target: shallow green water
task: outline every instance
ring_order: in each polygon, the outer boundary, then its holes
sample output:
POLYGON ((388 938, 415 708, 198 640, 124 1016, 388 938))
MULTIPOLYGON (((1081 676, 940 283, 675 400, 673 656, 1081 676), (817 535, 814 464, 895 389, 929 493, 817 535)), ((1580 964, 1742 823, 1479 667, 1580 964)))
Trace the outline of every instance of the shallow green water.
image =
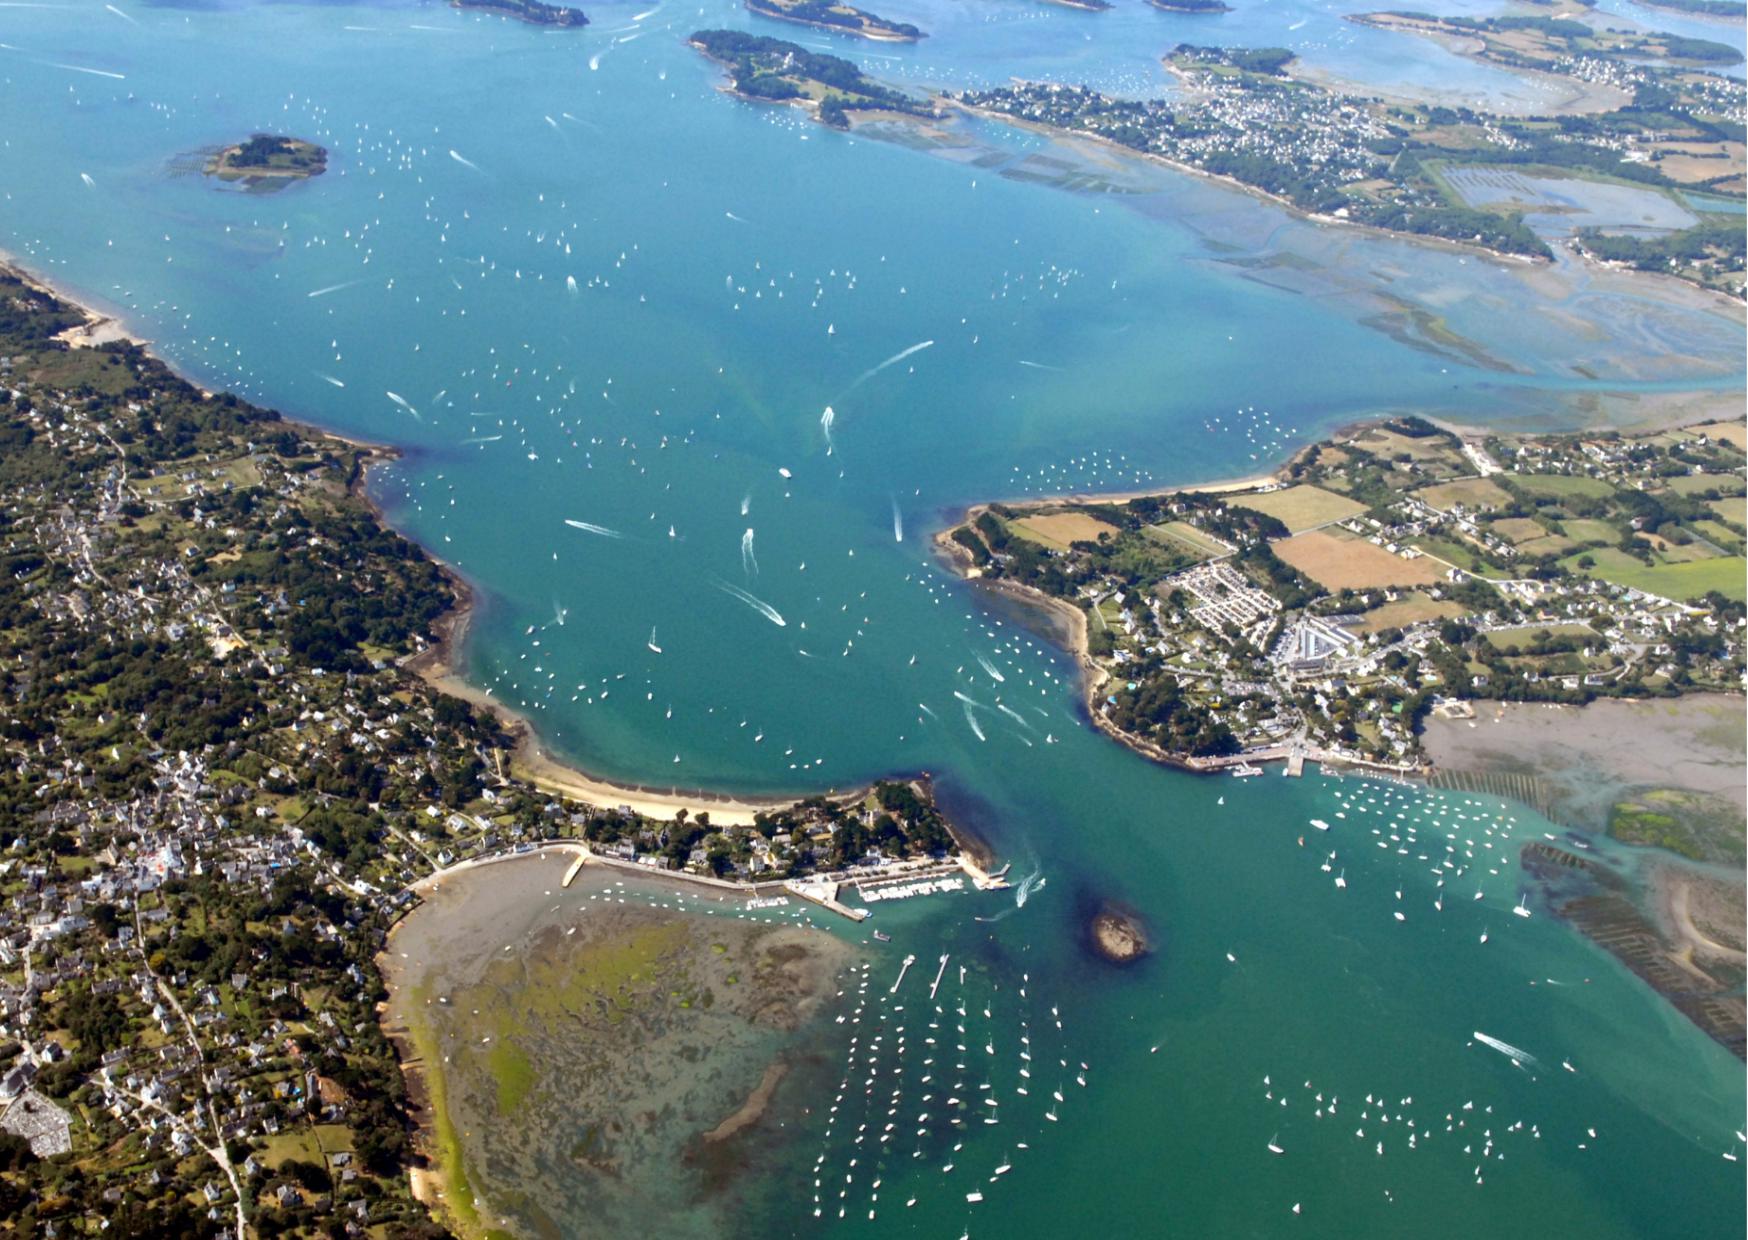
MULTIPOLYGON (((934 568, 924 550, 945 509, 992 496, 1137 486, 1258 473, 1318 432, 1374 411, 1415 407, 1475 421, 1558 424, 1590 396, 1742 387, 1740 322, 1673 292, 1559 269, 1536 282, 1477 259, 1304 224, 1228 191, 980 124, 922 144, 843 135, 720 96, 715 71, 676 40, 695 26, 754 22, 718 0, 698 8, 604 5, 574 38, 419 6, 137 7, 6 10, 0 105, 9 118, 0 245, 125 312, 169 357, 210 382, 408 451, 376 486, 396 521, 482 586, 472 672, 594 771, 650 784, 792 792, 927 768, 952 806, 1044 885, 1028 898, 948 896, 880 909, 894 942, 869 991, 884 995, 903 952, 970 963, 1007 1071, 1018 1028, 1063 1018, 1059 1058, 1090 1065, 1053 1124, 1026 1098, 1022 1119, 969 1132, 952 1174, 936 1155, 887 1157, 876 1217, 844 1208, 869 1234, 1384 1234, 1733 1235, 1741 1233, 1741 1165, 1720 1158, 1742 1121, 1742 1066, 1547 914, 1515 918, 1516 860, 1498 835, 1434 908, 1447 840, 1424 823, 1408 855, 1377 846, 1374 816, 1336 803, 1374 785, 1278 779, 1199 781, 1151 766, 1105 742, 1078 720, 1067 660, 934 568), (270 196, 224 191, 175 170, 176 157, 260 128, 288 129, 333 149, 329 175, 270 196), (1089 962, 1077 928, 1104 896, 1143 912, 1160 950, 1128 972, 1089 962), (1470 1042, 1476 1029, 1532 1053, 1540 1071, 1470 1042), (1012 1164, 971 1204, 955 1174, 1012 1164), (1412 312, 1440 318, 1466 352, 1414 330, 1412 312), (1314 1118, 1316 1092, 1340 1098, 1338 1119, 1314 1118)), ((864 63, 906 80, 986 81, 1016 70, 1125 78, 1182 35, 1169 18, 1139 60, 1134 13, 1067 48, 1038 36, 1086 15, 921 1, 890 13, 939 31, 918 50, 869 50, 864 63)), ((814 1110, 722 1228, 754 1234, 811 1233, 811 1162, 857 1158, 814 1110)), ((1371 41, 1317 49, 1332 71, 1367 72, 1371 41)), ((1243 37, 1274 42, 1306 9, 1250 16, 1243 37)), ((1519 842, 1547 825, 1496 801, 1519 842)), ((851 1035, 832 1021, 818 1053, 835 1064, 851 1035)), ((915 972, 869 1023, 923 994, 915 972)), ((1458 812, 1462 796, 1390 790, 1458 812)))

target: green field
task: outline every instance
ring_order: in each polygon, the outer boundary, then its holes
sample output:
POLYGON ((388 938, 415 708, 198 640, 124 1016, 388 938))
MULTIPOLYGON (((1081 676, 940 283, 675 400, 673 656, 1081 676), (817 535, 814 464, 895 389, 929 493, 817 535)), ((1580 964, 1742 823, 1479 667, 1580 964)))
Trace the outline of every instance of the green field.
POLYGON ((1716 521, 1699 521, 1693 523, 1692 528, 1698 534, 1728 552, 1739 554, 1743 548, 1743 539, 1728 527, 1716 521))
POLYGON ((1495 649, 1503 650, 1514 646, 1526 650, 1538 635, 1545 632, 1552 637, 1571 637, 1583 640, 1597 639, 1599 635, 1586 624, 1579 623, 1551 624, 1537 627, 1486 632, 1483 639, 1495 649))
POLYGON ((1505 570, 1493 563, 1468 544, 1453 540, 1429 537, 1413 538, 1410 544, 1433 556, 1471 572, 1487 574, 1499 574, 1505 570))
POLYGON ((1534 498, 1560 499, 1575 496, 1595 498, 1605 497, 1613 493, 1613 486, 1601 480, 1587 477, 1546 474, 1511 474, 1505 476, 1515 485, 1534 498))
POLYGON ((1667 489, 1681 495, 1689 495, 1714 490, 1724 496, 1741 496, 1744 492, 1744 482, 1741 477, 1730 474, 1708 474, 1701 475, 1688 475, 1665 479, 1667 489))
POLYGON ((1437 510, 1446 511, 1458 503, 1472 510, 1491 510, 1509 507, 1513 498, 1490 479, 1468 478, 1424 488, 1414 494, 1419 498, 1437 510))
POLYGON ((1562 554, 1578 546, 1572 540, 1559 536, 1545 536, 1519 543, 1517 548, 1520 555, 1530 557, 1562 554))
POLYGON ((1708 501, 1708 507, 1722 519, 1739 526, 1748 526, 1748 498, 1739 496, 1708 501))
POLYGON ((1738 601, 1748 600, 1748 560, 1741 556, 1727 556, 1676 564, 1647 565, 1614 548, 1602 548, 1569 557, 1561 563, 1570 571, 1670 598, 1681 600, 1697 599, 1713 590, 1738 601), (1595 561, 1594 568, 1579 568, 1577 561, 1587 555, 1595 561))
POLYGON ((1149 538, 1175 549, 1183 550, 1204 560, 1221 557, 1231 553, 1231 549, 1209 535, 1186 522, 1174 521, 1157 525, 1145 527, 1142 532, 1149 538))
POLYGON ((1491 522, 1487 527, 1491 532, 1515 545, 1546 537, 1550 532, 1537 521, 1527 518, 1501 518, 1491 522))
POLYGON ((1341 495, 1309 485, 1300 485, 1273 492, 1242 496, 1229 501, 1231 506, 1259 512, 1280 520, 1294 534, 1361 514, 1367 510, 1365 505, 1341 495))
POLYGON ((1611 545, 1619 541, 1620 534, 1614 527, 1603 521, 1590 519, 1574 518, 1561 523, 1567 537, 1581 543, 1598 542, 1611 545))

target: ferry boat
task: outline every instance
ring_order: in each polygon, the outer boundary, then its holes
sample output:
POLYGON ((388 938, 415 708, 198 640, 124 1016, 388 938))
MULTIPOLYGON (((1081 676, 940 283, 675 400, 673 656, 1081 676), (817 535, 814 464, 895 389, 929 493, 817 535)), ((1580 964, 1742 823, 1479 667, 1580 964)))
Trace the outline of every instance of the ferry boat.
POLYGON ((872 930, 872 937, 876 940, 882 942, 890 942, 892 937, 888 934, 878 929, 872 930))
POLYGON ((1236 778, 1245 778, 1263 775, 1262 768, 1253 764, 1241 763, 1230 768, 1230 774, 1236 778))

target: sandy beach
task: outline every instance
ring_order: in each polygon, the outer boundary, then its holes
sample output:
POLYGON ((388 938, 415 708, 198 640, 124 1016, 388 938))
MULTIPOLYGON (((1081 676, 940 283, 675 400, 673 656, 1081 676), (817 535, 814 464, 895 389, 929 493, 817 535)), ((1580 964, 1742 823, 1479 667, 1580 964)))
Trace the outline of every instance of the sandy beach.
POLYGON ((70 292, 33 268, 29 267, 8 251, 0 250, 0 268, 30 287, 70 305, 86 316, 86 323, 62 333, 59 338, 73 348, 96 347, 112 343, 130 343, 149 349, 150 342, 144 337, 133 333, 118 315, 94 308, 87 300, 70 292))

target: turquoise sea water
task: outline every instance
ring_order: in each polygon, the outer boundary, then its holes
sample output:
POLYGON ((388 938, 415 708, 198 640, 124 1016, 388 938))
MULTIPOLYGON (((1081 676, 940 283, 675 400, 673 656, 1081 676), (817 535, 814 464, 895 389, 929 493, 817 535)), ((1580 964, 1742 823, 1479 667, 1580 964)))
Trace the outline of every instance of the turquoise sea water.
MULTIPOLYGON (((916 0, 881 11, 936 32, 918 48, 890 50, 758 21, 724 0, 688 5, 597 4, 589 31, 557 35, 432 5, 72 6, 0 10, 0 246, 112 306, 190 373, 332 427, 404 448, 375 488, 396 522, 480 585, 471 672, 592 771, 640 783, 791 793, 927 768, 951 807, 1044 884, 1017 908, 1013 894, 914 901, 879 911, 900 952, 975 962, 1008 1072, 1019 1033, 1062 1017, 1058 1058, 1088 1065, 1052 1124, 1029 1092, 1016 1120, 968 1133, 950 1174, 944 1148, 883 1156, 877 1219, 865 1197, 843 1220, 876 1235, 1160 1235, 1741 1234, 1740 1064, 1544 911, 1523 920, 1514 843, 1552 829, 1521 807, 1352 780, 1195 780, 1134 759, 1079 721, 1068 659, 931 565, 926 537, 952 508, 978 499, 1246 476, 1335 425, 1381 410, 1424 409, 1475 422, 1567 424, 1590 402, 1742 388, 1741 319, 1677 288, 1612 281, 1566 265, 1531 276, 1472 257, 1310 224, 1218 187, 986 124, 842 135, 719 94, 717 71, 678 40, 700 25, 737 25, 836 49, 895 81, 963 83, 1058 75, 1142 90, 1159 53, 1183 38, 1274 43, 1324 29, 1323 66, 1342 75, 1487 74, 1416 39, 1386 44, 1310 5, 1274 3, 1199 27, 1129 2, 1102 17, 1004 0, 916 0), (219 189, 187 170, 190 154, 265 127, 319 139, 333 151, 330 174, 272 195, 219 189), (1105 896, 1141 911, 1160 950, 1128 972, 1089 963, 1077 927, 1105 896), (955 1174, 1011 1164, 972 1204, 955 1174), (1470 1040, 1477 1029, 1534 1055, 1534 1070, 1470 1040)), ((846 1171, 852 1152, 814 1111, 722 1231, 811 1235, 810 1164, 846 1171)))

